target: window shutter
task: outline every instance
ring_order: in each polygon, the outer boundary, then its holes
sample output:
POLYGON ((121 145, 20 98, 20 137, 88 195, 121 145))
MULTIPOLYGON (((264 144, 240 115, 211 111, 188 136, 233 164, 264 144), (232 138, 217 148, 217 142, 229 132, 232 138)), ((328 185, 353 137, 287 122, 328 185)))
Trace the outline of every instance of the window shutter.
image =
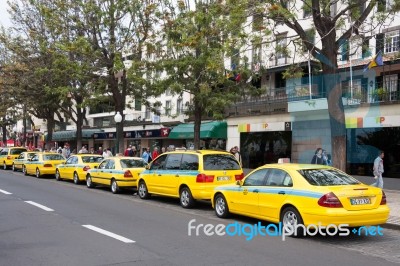
POLYGON ((349 43, 347 39, 343 44, 342 46, 342 50, 341 57, 342 55, 341 61, 348 61, 349 57, 349 43))
POLYGON ((384 34, 381 33, 376 35, 376 49, 375 53, 376 55, 379 51, 383 51, 381 52, 384 53, 384 34))

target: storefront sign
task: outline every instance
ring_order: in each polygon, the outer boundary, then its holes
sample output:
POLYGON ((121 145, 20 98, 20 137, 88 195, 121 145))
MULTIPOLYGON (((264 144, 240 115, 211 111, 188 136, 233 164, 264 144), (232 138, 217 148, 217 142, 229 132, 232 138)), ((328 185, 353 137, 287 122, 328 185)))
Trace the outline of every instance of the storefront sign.
MULTIPOLYGON (((148 130, 141 130, 124 132, 124 138, 130 138, 134 139, 139 138, 153 138, 164 137, 168 137, 170 130, 169 128, 160 128, 162 129, 148 130)), ((96 139, 116 139, 116 132, 111 132, 109 133, 97 133, 93 134, 93 138, 96 139)))
POLYGON ((254 132, 275 131, 290 131, 291 129, 291 122, 271 122, 269 123, 265 123, 245 124, 239 124, 238 127, 238 131, 239 133, 246 132, 254 132))
POLYGON ((346 118, 346 128, 367 128, 392 127, 396 127, 400 126, 400 116, 382 116, 380 117, 356 117, 346 118))

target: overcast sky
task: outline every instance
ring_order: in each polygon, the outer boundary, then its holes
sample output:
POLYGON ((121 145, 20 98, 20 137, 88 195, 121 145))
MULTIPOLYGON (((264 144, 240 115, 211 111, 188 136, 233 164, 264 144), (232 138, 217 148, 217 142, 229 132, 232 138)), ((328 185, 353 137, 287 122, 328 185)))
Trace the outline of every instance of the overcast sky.
POLYGON ((0 0, 0 24, 7 28, 11 26, 11 25, 8 12, 7 11, 8 7, 7 0, 0 0))

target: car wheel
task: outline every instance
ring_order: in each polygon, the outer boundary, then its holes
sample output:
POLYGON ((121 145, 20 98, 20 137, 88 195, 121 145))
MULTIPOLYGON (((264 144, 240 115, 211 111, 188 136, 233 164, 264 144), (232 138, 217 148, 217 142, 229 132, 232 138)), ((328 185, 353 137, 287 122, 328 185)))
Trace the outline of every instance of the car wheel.
POLYGON ((28 174, 27 170, 26 169, 25 165, 23 165, 22 170, 25 176, 29 175, 28 174))
POLYGON ((180 191, 180 203, 183 208, 189 208, 193 207, 195 201, 194 198, 193 198, 189 188, 187 187, 182 187, 180 191))
POLYGON ((144 181, 140 181, 139 183, 138 190, 138 194, 141 199, 147 199, 150 197, 150 193, 149 195, 148 190, 145 182, 144 181))
POLYGON ((220 218, 225 218, 229 216, 229 209, 225 198, 224 195, 220 194, 219 194, 215 196, 214 206, 216 215, 220 218))
POLYGON ((92 180, 90 174, 88 174, 86 178, 86 184, 88 188, 93 188, 94 186, 92 182, 92 180))
POLYGON ((16 169, 14 163, 12 165, 12 171, 14 171, 15 173, 16 169))
POLYGON ((55 174, 55 178, 57 181, 61 181, 61 177, 58 169, 57 168, 55 174))
POLYGON ((283 228, 288 236, 295 237, 299 237, 304 236, 304 231, 302 226, 300 225, 303 225, 303 221, 301 216, 295 207, 287 207, 282 211, 281 216, 281 221, 283 228))
POLYGON ((3 162, 3 169, 6 170, 7 170, 7 167, 6 162, 3 162))
POLYGON ((40 171, 37 167, 36 172, 35 174, 36 178, 40 178, 41 176, 40 171))
POLYGON ((120 190, 117 183, 115 179, 112 179, 111 182, 111 186, 110 184, 111 190, 111 191, 114 195, 115 194, 119 193, 120 190))
POLYGON ((78 176, 77 172, 74 172, 73 178, 73 182, 76 184, 79 184, 80 182, 79 176, 78 176))

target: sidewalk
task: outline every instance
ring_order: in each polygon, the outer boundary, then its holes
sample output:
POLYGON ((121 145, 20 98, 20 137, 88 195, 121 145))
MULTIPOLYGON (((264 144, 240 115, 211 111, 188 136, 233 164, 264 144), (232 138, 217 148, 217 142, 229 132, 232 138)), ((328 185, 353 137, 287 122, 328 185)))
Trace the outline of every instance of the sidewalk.
POLYGON ((392 229, 400 229, 400 191, 394 190, 388 190, 384 189, 387 199, 387 203, 390 209, 390 214, 389 218, 387 222, 383 227, 389 228, 392 229))

